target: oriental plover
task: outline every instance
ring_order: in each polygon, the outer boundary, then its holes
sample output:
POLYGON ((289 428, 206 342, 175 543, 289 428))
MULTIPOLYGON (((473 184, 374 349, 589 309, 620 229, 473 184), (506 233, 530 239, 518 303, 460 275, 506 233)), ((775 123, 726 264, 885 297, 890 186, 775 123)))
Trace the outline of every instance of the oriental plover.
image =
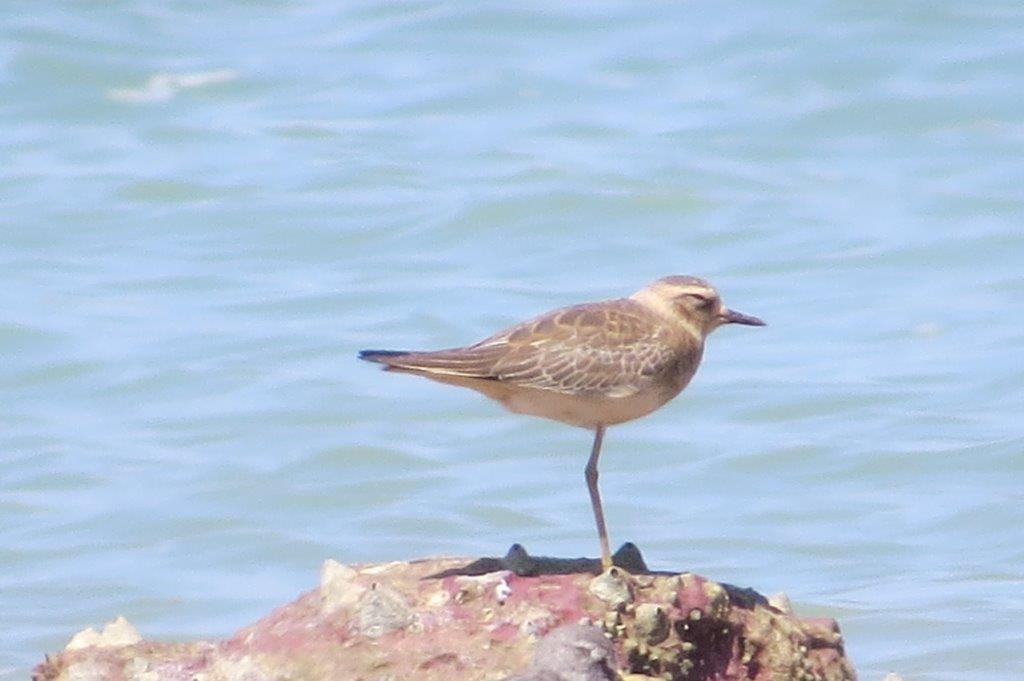
POLYGON ((444 383, 474 389, 514 412, 542 417, 593 430, 594 438, 585 474, 600 543, 602 568, 611 568, 612 561, 598 485, 598 460, 606 427, 646 416, 672 399, 690 382, 702 358, 705 338, 716 328, 729 323, 763 327, 764 321, 726 308, 710 283, 692 276, 668 276, 655 281, 626 298, 580 304, 557 309, 505 329, 473 345, 432 351, 363 350, 358 357, 385 365, 386 370, 414 374, 444 383))

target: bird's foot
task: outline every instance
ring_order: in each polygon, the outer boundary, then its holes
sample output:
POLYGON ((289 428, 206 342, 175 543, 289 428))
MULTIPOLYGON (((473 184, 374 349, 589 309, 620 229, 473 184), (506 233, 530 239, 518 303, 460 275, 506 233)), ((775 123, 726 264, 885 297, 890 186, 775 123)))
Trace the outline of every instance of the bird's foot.
POLYGON ((456 575, 480 575, 502 570, 508 570, 520 576, 531 576, 561 574, 573 574, 587 572, 594 574, 600 574, 613 566, 631 573, 646 573, 648 569, 640 551, 634 544, 626 542, 612 556, 612 566, 604 567, 600 559, 582 557, 578 558, 562 558, 530 555, 522 545, 517 543, 512 545, 504 557, 487 557, 478 559, 462 568, 444 571, 432 577, 442 577, 456 575))
POLYGON ((587 558, 560 558, 544 556, 531 556, 521 544, 513 544, 502 560, 506 568, 521 576, 527 576, 543 574, 570 574, 584 572, 599 574, 615 567, 631 572, 644 573, 648 569, 640 551, 634 544, 626 542, 611 557, 610 564, 606 565, 604 560, 587 558))

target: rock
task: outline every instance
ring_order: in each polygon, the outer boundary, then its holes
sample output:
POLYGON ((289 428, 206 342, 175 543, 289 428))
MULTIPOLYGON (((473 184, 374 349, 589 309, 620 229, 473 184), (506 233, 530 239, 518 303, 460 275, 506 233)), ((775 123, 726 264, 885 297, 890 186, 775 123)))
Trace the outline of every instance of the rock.
POLYGON ((588 586, 588 591, 594 596, 606 604, 611 610, 616 610, 633 600, 630 575, 618 567, 613 567, 591 580, 588 586))
POLYGON ((538 642, 529 670, 522 676, 509 677, 504 681, 614 681, 616 677, 616 663, 614 649, 611 642, 598 627, 577 624, 563 626, 553 630, 538 642))
POLYGON ((769 596, 768 601, 771 606, 784 613, 792 613, 792 606, 788 595, 784 592, 781 591, 769 596))
POLYGON ((122 615, 106 624, 101 633, 90 627, 75 634, 64 649, 70 651, 93 647, 105 648, 132 645, 142 640, 138 632, 122 615))
POLYGON ((651 645, 658 645, 667 639, 670 633, 668 619, 664 607, 656 603, 641 603, 635 609, 635 631, 639 640, 651 645))
POLYGON ((357 570, 328 558, 321 567, 320 592, 322 607, 327 614, 352 609, 359 601, 365 591, 366 587, 359 583, 357 570))
POLYGON ((357 628, 360 634, 367 638, 378 638, 390 632, 406 629, 416 623, 417 617, 401 594, 388 587, 375 582, 363 594, 356 606, 357 628))
POLYGON ((408 679, 431 681, 514 679, 518 681, 604 681, 615 678, 699 681, 707 679, 853 681, 855 674, 845 657, 838 627, 833 620, 800 618, 773 606, 756 591, 720 584, 694 574, 630 573, 619 566, 595 578, 589 569, 571 574, 564 563, 552 562, 553 573, 545 572, 546 559, 522 560, 522 549, 517 564, 531 574, 521 575, 498 561, 494 572, 480 573, 481 561, 432 559, 376 565, 346 566, 331 560, 324 563, 319 586, 223 641, 174 643, 143 640, 127 622, 119 619, 102 630, 77 634, 67 648, 35 667, 35 680, 132 679, 143 681, 257 681, 279 679, 375 681, 408 679))

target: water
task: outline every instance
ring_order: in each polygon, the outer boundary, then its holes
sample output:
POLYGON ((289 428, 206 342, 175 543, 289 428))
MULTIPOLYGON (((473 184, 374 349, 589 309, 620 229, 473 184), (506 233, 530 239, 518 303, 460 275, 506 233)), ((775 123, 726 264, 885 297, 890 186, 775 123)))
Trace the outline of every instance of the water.
POLYGON ((601 3, 555 10, 549 4, 136 2, 9 3, 0 12, 0 149, 0 355, 0 679, 15 679, 77 631, 124 614, 149 638, 223 637, 314 585, 321 560, 378 561, 434 554, 494 555, 520 540, 533 552, 573 556, 597 551, 582 475, 589 435, 566 426, 510 415, 471 393, 378 371, 354 359, 362 347, 432 347, 469 343, 513 321, 562 304, 625 294, 664 273, 698 273, 718 284, 727 303, 771 325, 716 331, 698 377, 684 395, 652 417, 608 431, 601 482, 613 541, 635 540, 655 568, 695 571, 769 593, 785 589, 800 613, 838 617, 862 680, 896 670, 909 680, 1014 678, 1024 666, 1024 436, 1022 432, 1024 259, 1024 10, 1017 2, 794 3, 772 8, 739 3, 601 3))

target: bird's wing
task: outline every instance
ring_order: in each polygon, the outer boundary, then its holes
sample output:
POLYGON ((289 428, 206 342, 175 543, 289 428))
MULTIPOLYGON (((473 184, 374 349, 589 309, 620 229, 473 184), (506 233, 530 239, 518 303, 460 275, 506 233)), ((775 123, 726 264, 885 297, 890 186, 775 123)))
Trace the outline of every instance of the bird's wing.
POLYGON ((669 370, 678 360, 678 354, 668 342, 661 326, 651 319, 648 312, 627 298, 603 303, 572 306, 553 311, 500 332, 474 345, 463 348, 367 358, 383 362, 393 368, 431 375, 498 380, 511 385, 575 394, 598 393, 619 397, 632 395, 643 389, 650 378, 669 370))

